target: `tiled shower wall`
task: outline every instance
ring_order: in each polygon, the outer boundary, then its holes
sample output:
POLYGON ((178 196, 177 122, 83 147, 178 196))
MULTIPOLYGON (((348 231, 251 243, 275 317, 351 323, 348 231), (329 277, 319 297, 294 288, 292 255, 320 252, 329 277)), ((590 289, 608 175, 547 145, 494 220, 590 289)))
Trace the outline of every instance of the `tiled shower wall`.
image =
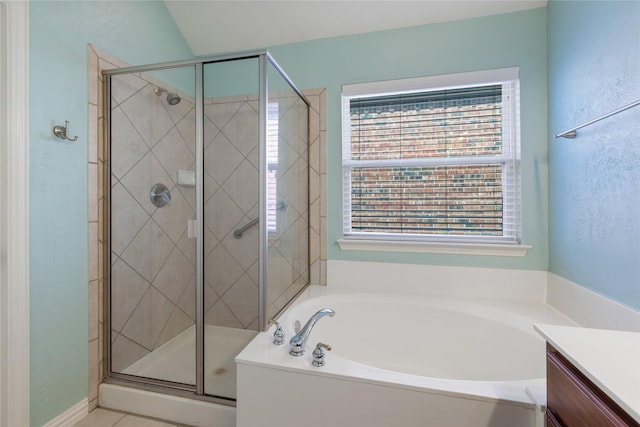
MULTIPOLYGON (((208 99, 204 101, 204 181, 204 211, 205 324, 258 330, 258 263, 259 253, 257 224, 246 229, 238 239, 233 233, 258 218, 258 169, 259 165, 258 128, 258 102, 255 96, 208 99)), ((305 112, 304 138, 300 139, 300 124, 298 119, 301 101, 290 93, 283 93, 275 99, 271 96, 270 102, 279 107, 271 112, 278 126, 270 142, 278 147, 278 164, 271 166, 278 169, 277 194, 273 194, 274 201, 284 202, 285 209, 278 211, 272 205, 277 229, 269 232, 268 280, 268 314, 274 315, 308 282, 306 233, 300 233, 301 227, 308 231, 308 207, 306 202, 308 150, 305 112), (304 207, 299 203, 302 196, 305 200, 304 207), (302 185, 305 191, 296 191, 302 185)))
MULTIPOLYGON (((194 201, 193 188, 176 184, 177 169, 193 170, 193 146, 185 142, 193 140, 193 102, 184 93, 180 104, 170 107, 154 94, 150 83, 159 84, 148 77, 127 76, 127 88, 116 89, 112 94, 118 106, 113 114, 123 121, 124 127, 112 131, 134 143, 133 157, 113 166, 112 198, 123 203, 124 211, 113 213, 114 233, 121 234, 112 255, 114 287, 126 283, 127 296, 115 302, 113 318, 114 348, 128 348, 127 359, 122 360, 123 367, 177 334, 193 323, 195 291, 194 280, 194 241, 186 238, 186 220, 193 217, 194 201), (171 216, 166 214, 170 209, 153 207, 148 201, 149 180, 165 182, 172 190, 171 216), (150 109, 155 117, 163 117, 160 128, 136 123, 133 116, 149 113, 150 109), (153 245, 160 249, 150 256, 145 249, 153 245), (151 315, 156 318, 155 325, 142 321, 151 315)), ((205 201, 211 201, 210 210, 231 202, 239 211, 235 213, 235 222, 213 224, 205 229, 205 269, 224 272, 217 275, 210 274, 205 289, 205 322, 225 326, 256 328, 254 303, 246 296, 257 292, 257 255, 251 256, 244 246, 252 242, 248 230, 246 239, 233 239, 228 231, 254 217, 257 211, 255 204, 228 196, 240 193, 229 185, 240 185, 258 174, 251 154, 256 148, 241 142, 230 143, 234 134, 246 134, 246 123, 257 122, 256 99, 245 98, 207 100, 205 107, 205 135, 211 135, 205 142, 205 157, 212 152, 221 153, 222 164, 209 175, 205 174, 205 201), (227 179, 235 173, 244 180, 227 179), (214 264, 225 265, 225 269, 216 269, 214 264), (227 175, 224 180, 214 174, 227 175)), ((89 50, 89 288, 90 408, 97 406, 97 388, 104 375, 104 229, 104 151, 101 70, 128 65, 91 45, 89 50)), ((325 160, 324 89, 304 92, 311 103, 309 136, 309 212, 299 206, 291 210, 305 221, 293 221, 294 229, 308 227, 310 239, 310 280, 312 284, 326 284, 325 201, 326 164, 325 160)), ((281 248, 285 235, 270 240, 270 257, 276 263, 268 266, 272 282, 274 272, 295 281, 300 275, 300 259, 296 261, 281 248)), ((269 296, 270 315, 283 306, 298 288, 290 283, 269 296)))

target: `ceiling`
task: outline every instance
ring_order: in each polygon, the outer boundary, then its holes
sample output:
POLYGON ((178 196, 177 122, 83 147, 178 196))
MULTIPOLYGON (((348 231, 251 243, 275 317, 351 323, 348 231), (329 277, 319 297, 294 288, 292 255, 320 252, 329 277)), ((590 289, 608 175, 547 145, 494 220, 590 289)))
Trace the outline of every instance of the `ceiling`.
POLYGON ((547 0, 500 0, 496 1, 474 0, 289 0, 283 1, 261 0, 165 0, 168 9, 191 49, 194 55, 205 55, 262 48, 303 41, 434 23, 512 12, 546 6, 547 0))

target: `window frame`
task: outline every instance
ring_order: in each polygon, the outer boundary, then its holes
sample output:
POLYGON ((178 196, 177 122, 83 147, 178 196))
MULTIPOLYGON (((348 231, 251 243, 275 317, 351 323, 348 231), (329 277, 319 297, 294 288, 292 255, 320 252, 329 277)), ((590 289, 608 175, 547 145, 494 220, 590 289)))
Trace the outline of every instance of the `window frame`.
POLYGON ((512 256, 524 256, 530 247, 522 244, 520 181, 520 116, 519 67, 496 69, 395 80, 342 85, 342 221, 342 238, 338 242, 342 250, 363 250, 471 254, 512 256), (357 167, 392 167, 466 165, 474 164, 502 164, 503 194, 509 192, 509 197, 503 197, 503 236, 498 236, 393 233, 352 231, 351 226, 351 170, 357 167), (503 107, 503 120, 508 111, 509 126, 503 126, 503 149, 501 154, 494 155, 442 157, 426 157, 414 159, 351 160, 351 131, 350 108, 352 99, 362 99, 396 95, 485 86, 497 84, 503 85, 503 105, 509 104, 509 111, 503 107), (504 90, 506 84, 508 91, 504 90))

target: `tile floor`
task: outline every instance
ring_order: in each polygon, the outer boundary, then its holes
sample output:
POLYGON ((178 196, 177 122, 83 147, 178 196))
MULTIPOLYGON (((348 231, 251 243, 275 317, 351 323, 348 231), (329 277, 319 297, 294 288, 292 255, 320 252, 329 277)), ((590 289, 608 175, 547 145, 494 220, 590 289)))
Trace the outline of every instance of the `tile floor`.
POLYGON ((174 423, 170 423, 155 419, 138 416, 117 411, 100 408, 97 408, 90 413, 71 427, 187 427, 189 426, 174 423))

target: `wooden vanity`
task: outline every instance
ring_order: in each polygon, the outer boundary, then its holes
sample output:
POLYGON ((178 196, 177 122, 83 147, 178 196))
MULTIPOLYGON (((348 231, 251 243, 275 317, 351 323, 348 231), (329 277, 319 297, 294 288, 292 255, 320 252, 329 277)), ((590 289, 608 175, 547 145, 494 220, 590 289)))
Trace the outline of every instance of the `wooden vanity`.
POLYGON ((547 341, 547 401, 546 418, 548 427, 562 426, 567 427, 629 426, 640 427, 640 333, 548 325, 536 325, 535 329, 543 335, 547 341))

